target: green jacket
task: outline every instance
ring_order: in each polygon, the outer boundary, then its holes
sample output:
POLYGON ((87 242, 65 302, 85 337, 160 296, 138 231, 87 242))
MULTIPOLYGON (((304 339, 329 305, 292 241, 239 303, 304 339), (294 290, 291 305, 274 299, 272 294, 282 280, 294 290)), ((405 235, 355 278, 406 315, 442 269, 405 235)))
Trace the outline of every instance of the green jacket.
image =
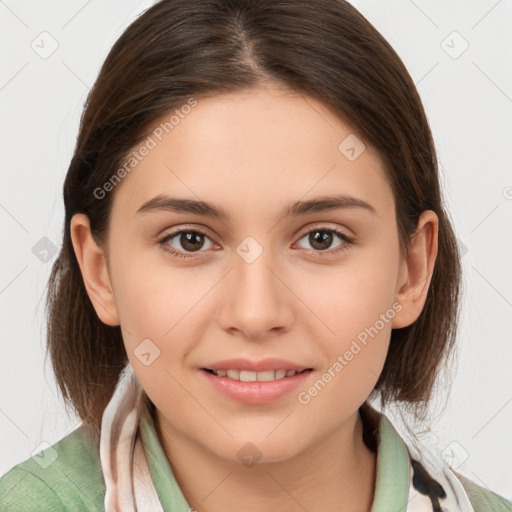
MULTIPOLYGON (((97 446, 82 425, 58 442, 13 468, 0 479, 0 512, 65 511, 104 511, 105 485, 97 446)), ((372 512, 405 512, 409 495, 410 477, 410 461, 406 445, 386 416, 382 414, 378 428, 379 438, 377 449, 377 472, 375 493, 372 512)), ((158 437, 152 417, 149 413, 143 413, 140 422, 140 430, 154 484, 164 511, 169 512, 189 512, 190 508, 175 479, 158 437)), ((512 502, 482 487, 460 474, 456 473, 464 487, 476 512, 512 512, 512 502)))

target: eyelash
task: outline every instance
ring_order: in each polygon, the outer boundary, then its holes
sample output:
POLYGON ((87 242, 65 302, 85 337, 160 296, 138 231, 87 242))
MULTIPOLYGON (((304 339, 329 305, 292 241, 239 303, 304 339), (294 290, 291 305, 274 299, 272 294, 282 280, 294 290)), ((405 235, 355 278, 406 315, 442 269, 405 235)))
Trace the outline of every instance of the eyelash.
MULTIPOLYGON (((323 257, 347 250, 353 245, 353 239, 337 229, 324 227, 317 227, 302 234, 299 239, 300 240, 313 232, 327 232, 335 234, 344 242, 341 246, 334 250, 317 251, 313 250, 318 256, 323 257)), ((206 233, 198 229, 183 229, 172 233, 167 234, 162 238, 158 240, 158 244, 162 247, 162 249, 173 256, 184 260, 197 257, 194 253, 189 254, 173 249, 169 249, 167 242, 178 235, 185 233, 194 233, 209 238, 206 233)))

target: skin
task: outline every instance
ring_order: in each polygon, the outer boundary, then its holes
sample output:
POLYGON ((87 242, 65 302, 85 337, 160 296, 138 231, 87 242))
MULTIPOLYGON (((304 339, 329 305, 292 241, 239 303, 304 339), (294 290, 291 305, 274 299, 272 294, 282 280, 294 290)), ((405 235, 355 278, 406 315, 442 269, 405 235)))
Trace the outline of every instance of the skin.
POLYGON ((163 446, 186 500, 199 511, 245 510, 316 511, 333 510, 370 511, 375 488, 376 457, 363 442, 359 408, 374 387, 385 361, 392 328, 407 327, 418 317, 424 305, 437 252, 438 217, 431 210, 422 213, 406 259, 400 255, 393 195, 380 161, 369 145, 355 161, 349 161, 337 147, 354 130, 313 98, 269 86, 204 99, 138 164, 116 189, 108 238, 104 247, 95 245, 86 215, 76 214, 71 223, 72 240, 87 290, 100 320, 109 325, 121 325, 128 357, 141 384, 157 408, 157 426, 163 446), (236 355, 256 359, 271 356, 279 357, 314 368, 303 387, 268 405, 251 405, 233 401, 204 383, 199 367, 236 355), (297 394, 307 389, 348 349, 358 334, 378 320, 394 304, 402 307, 351 361, 307 404, 298 403, 297 394), (230 211, 232 218, 226 222, 195 214, 166 211, 136 214, 142 203, 159 194, 211 202, 230 211), (278 220, 278 215, 288 203, 334 193, 351 195, 372 204, 375 214, 359 207, 320 212, 278 220), (193 256, 185 261, 169 254, 157 242, 166 234, 186 228, 207 232, 195 252, 177 236, 165 242, 168 247, 193 256), (340 229, 354 240, 339 251, 346 242, 334 235, 324 251, 308 234, 313 228, 340 229), (143 365, 133 351, 147 337, 162 351, 150 366, 143 365), (250 264, 235 251, 248 235, 254 238, 264 251, 250 264), (242 464, 236 453, 249 441, 261 451, 261 459, 253 467, 242 464))

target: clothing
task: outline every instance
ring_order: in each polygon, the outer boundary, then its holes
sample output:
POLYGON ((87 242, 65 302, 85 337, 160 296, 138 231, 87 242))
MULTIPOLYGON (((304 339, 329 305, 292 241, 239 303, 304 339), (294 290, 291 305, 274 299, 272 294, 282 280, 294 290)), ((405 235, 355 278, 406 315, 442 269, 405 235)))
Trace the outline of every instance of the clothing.
MULTIPOLYGON (((103 416, 101 439, 98 447, 84 425, 39 454, 17 465, 0 479, 0 512, 112 510, 107 508, 116 503, 116 493, 122 511, 129 510, 177 512, 192 512, 176 481, 158 436, 150 409, 151 404, 128 365, 103 416), (132 455, 135 460, 132 480, 128 466, 132 455), (134 507, 132 485, 137 496, 138 508, 134 507)), ((435 473, 419 455, 411 456, 411 451, 387 418, 366 403, 359 410, 364 426, 364 440, 369 447, 377 452, 377 471, 375 493, 371 512, 454 512, 458 510, 466 512, 512 512, 512 503, 446 467, 435 473)))

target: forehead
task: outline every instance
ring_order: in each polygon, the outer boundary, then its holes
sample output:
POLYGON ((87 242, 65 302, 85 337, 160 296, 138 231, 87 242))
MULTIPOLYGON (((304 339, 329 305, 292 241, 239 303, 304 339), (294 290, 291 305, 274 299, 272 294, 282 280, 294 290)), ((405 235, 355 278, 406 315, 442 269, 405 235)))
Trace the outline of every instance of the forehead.
POLYGON ((283 204, 313 196, 344 193, 377 203, 377 208, 389 207, 392 194, 379 159, 368 145, 353 133, 353 129, 316 99, 284 89, 260 88, 198 99, 194 107, 173 110, 156 123, 147 137, 135 151, 139 155, 137 162, 116 191, 114 210, 133 220, 138 208, 146 201, 160 194, 205 201, 223 205, 226 210, 239 211, 240 215, 268 215, 280 213, 283 204), (144 144, 151 149, 142 151, 144 144))

